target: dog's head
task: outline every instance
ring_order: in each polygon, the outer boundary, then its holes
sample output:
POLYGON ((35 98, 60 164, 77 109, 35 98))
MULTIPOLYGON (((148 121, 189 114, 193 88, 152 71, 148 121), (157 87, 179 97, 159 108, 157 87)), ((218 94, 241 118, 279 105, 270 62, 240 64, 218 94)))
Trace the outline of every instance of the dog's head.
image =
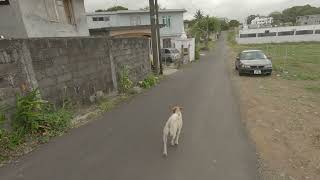
POLYGON ((171 106, 170 109, 171 109, 173 113, 182 112, 183 107, 179 106, 171 106))

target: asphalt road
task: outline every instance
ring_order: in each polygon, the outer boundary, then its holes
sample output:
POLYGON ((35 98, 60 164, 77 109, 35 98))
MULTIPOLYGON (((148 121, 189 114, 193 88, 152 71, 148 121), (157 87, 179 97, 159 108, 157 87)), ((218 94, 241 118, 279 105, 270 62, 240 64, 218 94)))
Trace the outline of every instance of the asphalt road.
POLYGON ((42 146, 32 153, 22 158, 18 163, 12 164, 0 169, 0 180, 22 179, 27 180, 91 180, 95 179, 120 180, 225 180, 258 180, 257 163, 254 146, 248 140, 244 127, 241 122, 238 102, 233 93, 232 87, 225 61, 228 53, 223 35, 213 52, 208 53, 201 57, 201 61, 188 66, 164 80, 160 85, 138 96, 128 103, 124 104, 110 112, 105 114, 101 119, 79 128, 42 146), (178 104, 184 107, 183 118, 184 124, 179 147, 169 147, 167 159, 162 156, 162 128, 169 115, 169 106, 178 104))

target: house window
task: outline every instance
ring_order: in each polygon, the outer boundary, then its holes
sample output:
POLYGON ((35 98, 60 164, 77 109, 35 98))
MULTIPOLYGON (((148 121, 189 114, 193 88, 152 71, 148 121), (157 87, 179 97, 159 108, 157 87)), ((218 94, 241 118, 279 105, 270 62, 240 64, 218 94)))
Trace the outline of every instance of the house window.
POLYGON ((93 17, 92 20, 95 21, 110 21, 110 17, 93 17))
POLYGON ((171 16, 163 16, 162 19, 162 23, 165 27, 169 27, 170 29, 172 21, 171 20, 171 16))
POLYGON ((49 20, 51 21, 63 23, 68 24, 74 24, 75 22, 73 14, 73 9, 71 0, 43 0, 45 1, 45 5, 48 17, 49 20))
POLYGON ((320 30, 315 30, 315 34, 320 34, 320 30))
POLYGON ((48 20, 58 22, 58 14, 56 6, 56 1, 50 0, 45 0, 45 5, 47 13, 48 19, 48 20))
POLYGON ((130 22, 131 26, 134 26, 141 25, 141 20, 140 16, 134 16, 130 17, 130 22))
POLYGON ((299 30, 301 31, 296 31, 296 35, 302 35, 309 34, 313 34, 313 30, 299 30))
POLYGON ((163 48, 171 48, 171 38, 165 38, 167 39, 163 39, 163 48))
POLYGON ((71 0, 56 0, 57 9, 59 16, 59 20, 61 23, 70 24, 74 24, 75 22, 73 14, 73 9, 71 0))
POLYGON ((285 36, 294 35, 294 31, 282 31, 284 32, 280 32, 279 31, 278 36, 285 36))

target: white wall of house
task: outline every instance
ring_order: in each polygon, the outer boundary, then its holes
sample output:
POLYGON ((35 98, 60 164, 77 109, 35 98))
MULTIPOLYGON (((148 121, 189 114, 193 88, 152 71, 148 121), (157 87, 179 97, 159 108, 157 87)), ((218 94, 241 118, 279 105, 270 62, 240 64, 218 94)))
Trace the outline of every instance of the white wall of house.
MULTIPOLYGON (((140 11, 142 10, 132 11, 131 10, 127 11, 105 12, 99 13, 87 13, 87 20, 89 29, 92 29, 110 27, 132 26, 139 25, 150 25, 150 15, 148 11, 140 11), (107 21, 93 21, 93 19, 98 17, 106 17, 107 21)), ((159 13, 159 23, 162 24, 163 22, 163 18, 168 18, 169 16, 171 20, 170 27, 167 26, 160 29, 161 37, 179 37, 183 34, 184 30, 183 18, 183 14, 186 10, 161 10, 159 13)))
POLYGON ((66 16, 64 8, 63 0, 10 0, 10 7, 6 7, 6 11, 2 11, 1 6, 0 7, 0 34, 2 31, 2 29, 11 29, 15 30, 6 37, 15 38, 23 38, 46 37, 56 37, 89 36, 88 26, 87 25, 84 4, 84 0, 71 0, 70 14, 74 17, 72 23, 68 22, 66 16), (14 17, 12 22, 7 20, 14 17), (11 16, 10 14, 14 13, 14 16, 11 16))
POLYGON ((182 45, 184 48, 188 48, 189 49, 188 54, 189 52, 189 59, 188 59, 190 62, 195 60, 195 38, 191 38, 187 39, 173 39, 172 42, 174 45, 174 47, 178 49, 181 54, 182 48, 181 50, 182 45))
POLYGON ((11 0, 9 5, 0 5, 0 35, 4 36, 5 37, 11 37, 22 38, 27 37, 27 33, 25 28, 24 25, 21 14, 19 4, 17 0, 11 0))
POLYGON ((259 25, 268 24, 272 24, 273 20, 273 18, 271 17, 257 17, 251 21, 251 24, 254 25, 259 25))
POLYGON ((317 15, 310 15, 302 16, 298 16, 296 19, 296 23, 299 25, 313 25, 320 24, 320 14, 315 14, 317 15))
POLYGON ((67 21, 65 15, 63 11, 63 0, 26 0, 20 0, 20 6, 23 19, 28 35, 28 37, 57 37, 80 36, 89 36, 88 26, 87 26, 85 13, 84 2, 83 0, 71 0, 72 7, 71 8, 73 12, 69 12, 72 14, 74 21, 73 23, 65 22, 67 21), (52 4, 45 4, 47 3, 54 3, 52 4))
POLYGON ((254 29, 244 29, 239 31, 239 35, 236 39, 239 44, 251 44, 272 43, 295 42, 320 41, 320 25, 310 25, 308 26, 299 26, 277 27, 270 28, 254 29))

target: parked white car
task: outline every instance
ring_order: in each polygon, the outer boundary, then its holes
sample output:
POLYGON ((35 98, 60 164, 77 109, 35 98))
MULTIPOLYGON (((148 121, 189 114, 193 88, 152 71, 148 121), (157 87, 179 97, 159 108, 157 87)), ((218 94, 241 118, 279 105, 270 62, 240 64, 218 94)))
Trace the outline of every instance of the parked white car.
POLYGON ((170 62, 171 63, 175 62, 179 60, 181 56, 179 51, 175 48, 164 48, 162 49, 161 50, 161 55, 162 61, 170 62))

